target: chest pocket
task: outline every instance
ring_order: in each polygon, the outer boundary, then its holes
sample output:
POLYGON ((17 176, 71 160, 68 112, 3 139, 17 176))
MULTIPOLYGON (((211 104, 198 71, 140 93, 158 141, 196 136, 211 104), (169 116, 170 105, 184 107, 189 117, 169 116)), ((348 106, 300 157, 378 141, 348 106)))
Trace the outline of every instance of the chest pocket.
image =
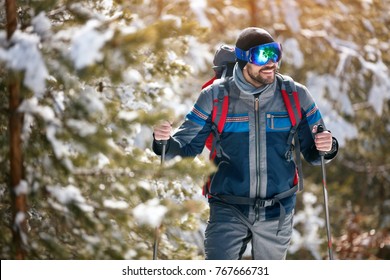
POLYGON ((290 131, 292 125, 287 112, 270 112, 266 114, 266 122, 267 126, 266 128, 267 132, 286 132, 290 131))

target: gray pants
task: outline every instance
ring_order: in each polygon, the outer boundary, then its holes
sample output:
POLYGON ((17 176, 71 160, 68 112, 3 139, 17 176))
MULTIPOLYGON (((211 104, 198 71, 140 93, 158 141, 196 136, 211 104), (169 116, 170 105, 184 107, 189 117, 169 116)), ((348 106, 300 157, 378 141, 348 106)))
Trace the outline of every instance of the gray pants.
POLYGON ((264 221, 255 221, 252 223, 245 217, 229 206, 217 204, 210 204, 210 219, 207 226, 205 234, 205 258, 209 260, 236 260, 241 258, 246 249, 248 242, 251 241, 252 247, 252 258, 259 260, 281 260, 286 258, 287 251, 291 240, 292 229, 293 225, 293 213, 287 214, 281 230, 276 235, 279 219, 275 219, 264 221))

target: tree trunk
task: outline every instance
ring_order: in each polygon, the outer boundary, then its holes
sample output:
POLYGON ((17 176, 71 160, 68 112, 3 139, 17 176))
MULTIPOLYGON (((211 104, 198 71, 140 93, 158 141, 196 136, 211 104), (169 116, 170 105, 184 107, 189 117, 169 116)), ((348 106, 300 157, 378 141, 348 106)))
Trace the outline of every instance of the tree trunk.
POLYGON ((156 17, 159 18, 161 17, 163 9, 164 9, 164 0, 158 0, 157 3, 156 7, 157 11, 157 13, 156 17))
MULTIPOLYGON (((13 218, 12 230, 15 253, 15 259, 24 259, 25 257, 24 244, 26 235, 27 227, 26 212, 27 208, 26 203, 26 194, 23 192, 21 193, 15 189, 21 184, 23 176, 23 167, 21 142, 22 120, 22 114, 17 111, 21 102, 20 89, 20 81, 18 75, 11 70, 10 77, 8 82, 9 100, 9 113, 10 157, 10 191, 12 200, 13 218)), ((16 0, 6 0, 7 34, 7 38, 9 41, 15 31, 17 26, 17 21, 16 0)))
POLYGON ((16 29, 17 25, 17 17, 16 4, 16 0, 7 0, 5 1, 6 5, 6 12, 7 22, 6 26, 7 30, 7 39, 9 40, 12 36, 16 29))
POLYGON ((258 13, 257 8, 257 0, 249 0, 249 8, 250 22, 250 26, 256 27, 258 23, 257 20, 258 13))

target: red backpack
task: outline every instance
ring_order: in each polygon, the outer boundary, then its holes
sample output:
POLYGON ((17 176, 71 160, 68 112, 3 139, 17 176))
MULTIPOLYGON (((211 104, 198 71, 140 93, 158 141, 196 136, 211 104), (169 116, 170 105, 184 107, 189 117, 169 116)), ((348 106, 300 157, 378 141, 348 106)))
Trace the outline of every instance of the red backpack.
MULTIPOLYGON (((214 66, 215 76, 204 84, 201 89, 203 89, 213 84, 212 131, 206 141, 206 146, 210 151, 210 159, 214 159, 215 157, 228 156, 224 154, 220 144, 220 136, 223 131, 227 118, 229 102, 229 86, 227 80, 228 77, 232 76, 233 71, 236 61, 236 57, 234 48, 226 45, 221 45, 216 51, 213 62, 214 66)), ((295 158, 297 167, 296 174, 294 181, 294 185, 298 185, 298 191, 303 191, 303 181, 302 164, 300 154, 300 148, 297 130, 302 117, 299 96, 294 81, 289 77, 284 76, 278 73, 277 76, 278 81, 281 85, 281 93, 292 125, 287 142, 290 148, 286 153, 286 158, 291 158, 292 151, 295 150, 295 158)), ((203 188, 203 194, 207 196, 210 185, 210 179, 203 188)))

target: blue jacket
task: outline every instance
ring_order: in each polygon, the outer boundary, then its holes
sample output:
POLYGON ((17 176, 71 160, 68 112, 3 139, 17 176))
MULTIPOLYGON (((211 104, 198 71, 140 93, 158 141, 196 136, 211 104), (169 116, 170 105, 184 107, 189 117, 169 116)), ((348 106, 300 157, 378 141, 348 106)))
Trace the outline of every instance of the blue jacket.
MULTIPOLYGON (((229 99, 229 108, 225 126, 221 136, 221 146, 226 156, 214 159, 218 169, 211 179, 210 193, 214 195, 230 195, 254 198, 271 198, 278 194, 286 191, 294 186, 294 182, 296 167, 294 160, 285 156, 290 147, 287 143, 291 124, 281 93, 281 86, 276 78, 269 89, 258 96, 242 92, 237 86, 232 76, 228 79, 229 99)), ((211 118, 213 103, 212 85, 203 90, 191 111, 187 114, 186 119, 169 141, 166 150, 166 159, 179 155, 183 157, 194 157, 202 152, 207 138, 211 132, 212 123, 211 118)), ((314 165, 320 165, 320 156, 314 145, 314 136, 311 131, 314 125, 323 124, 321 114, 309 91, 302 85, 295 82, 301 106, 302 118, 298 130, 302 154, 306 161, 314 165)), ((279 217, 280 211, 278 204, 261 209, 259 216, 260 220, 279 217)), ((288 214, 295 206, 295 194, 282 200, 282 204, 288 214)), ((324 157, 328 161, 337 155, 337 142, 334 138, 334 149, 324 157)), ((236 206, 246 215, 253 211, 252 207, 236 206)), ((161 154, 161 149, 155 140, 153 149, 157 154, 161 154)), ((209 202, 214 202, 212 197, 209 202)))

